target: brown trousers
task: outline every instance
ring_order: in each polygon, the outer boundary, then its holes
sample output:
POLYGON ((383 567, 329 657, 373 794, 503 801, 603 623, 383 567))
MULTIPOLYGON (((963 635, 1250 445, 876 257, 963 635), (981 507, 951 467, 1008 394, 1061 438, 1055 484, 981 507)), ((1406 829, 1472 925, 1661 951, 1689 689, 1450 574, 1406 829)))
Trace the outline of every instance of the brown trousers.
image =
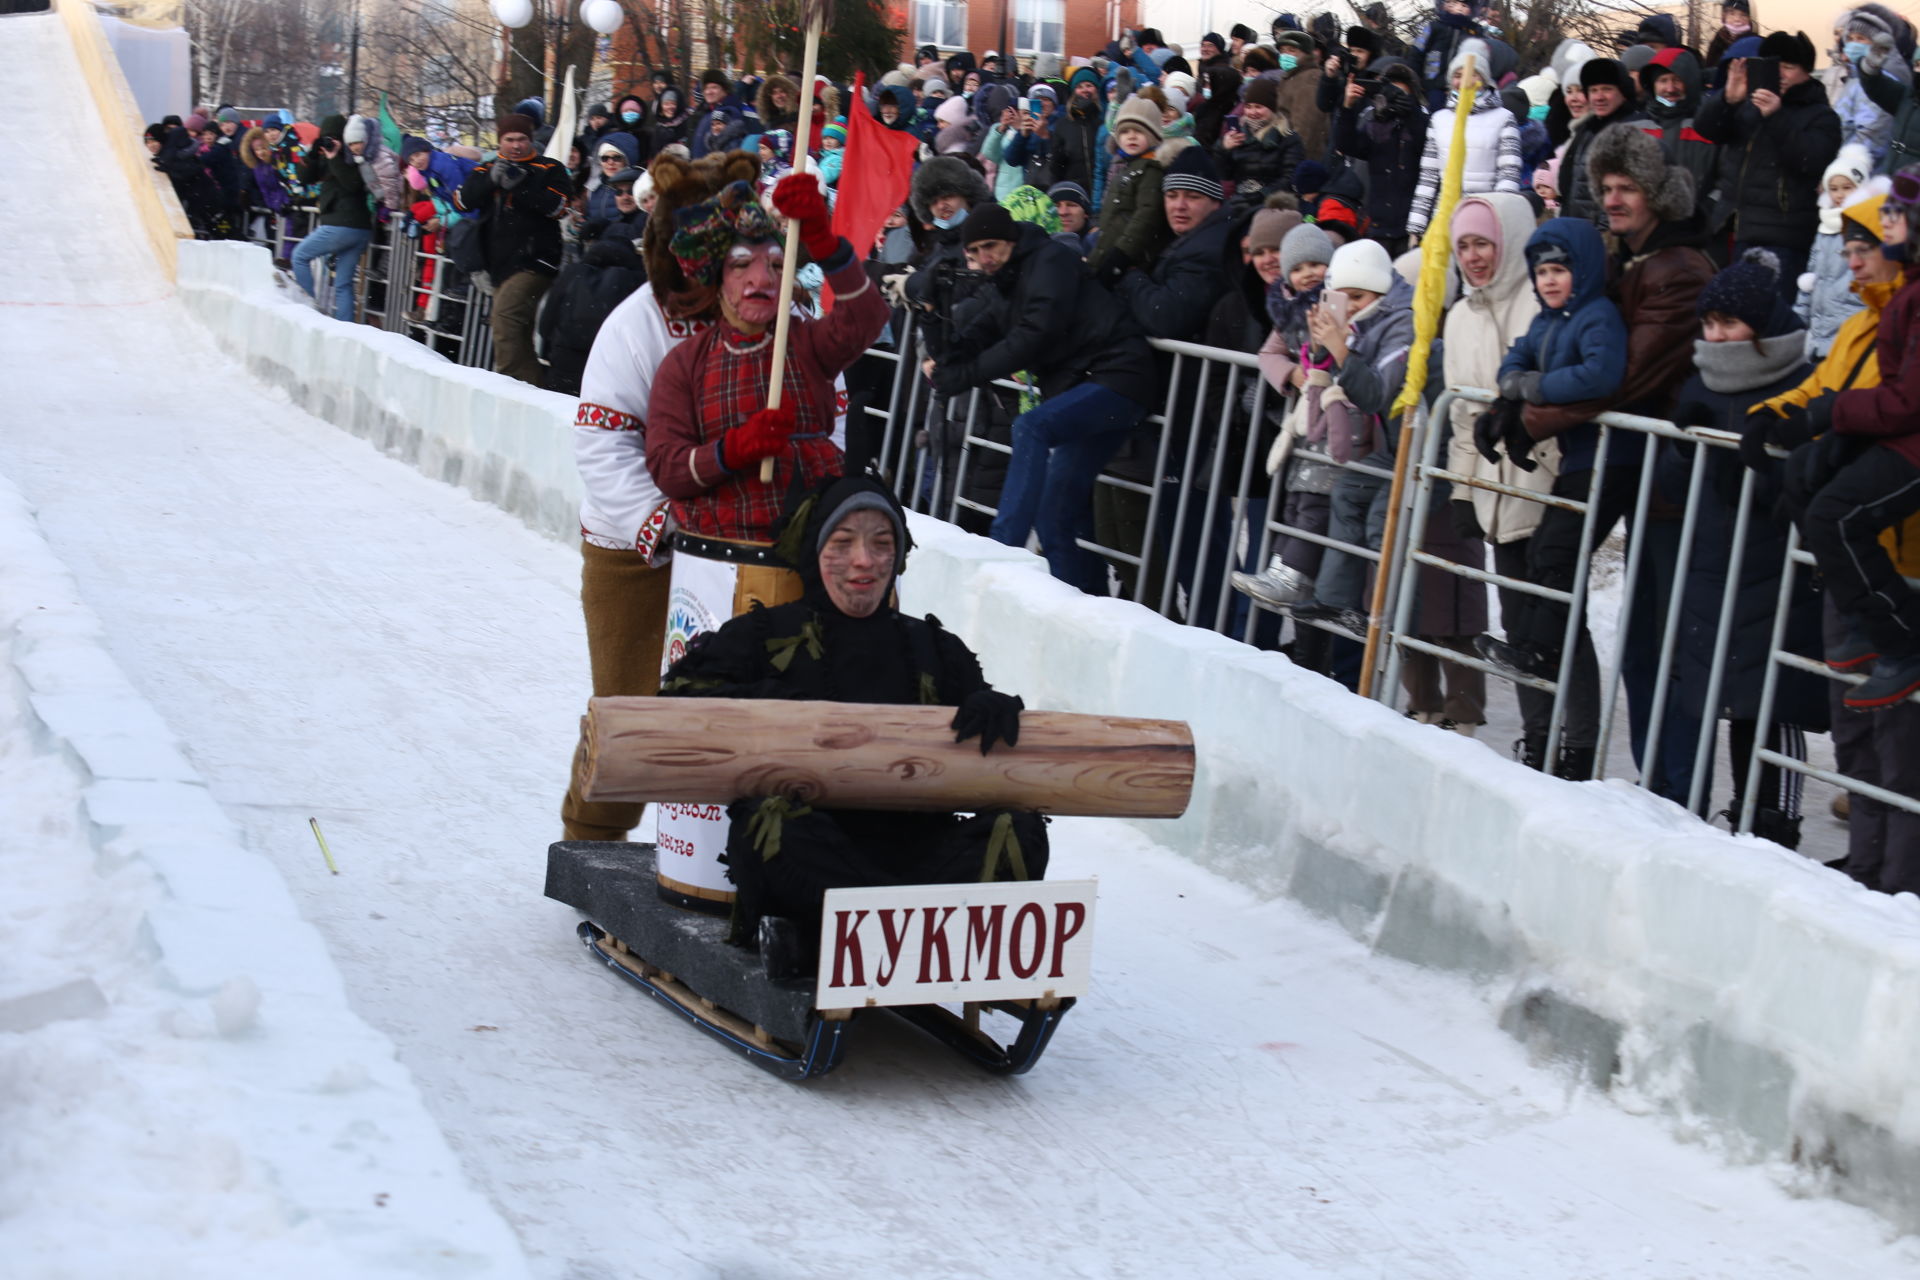
MULTIPOLYGON (((637 551, 613 550, 583 542, 582 597, 594 696, 651 696, 658 693, 671 574, 669 566, 649 567, 637 551)), ((589 803, 581 796, 585 744, 575 755, 569 788, 560 810, 566 840, 620 841, 638 824, 643 806, 635 803, 589 803)))
POLYGON ((538 387, 545 386, 545 368, 537 357, 534 340, 536 318, 540 300, 553 282, 553 277, 531 271, 520 271, 496 286, 491 315, 494 367, 496 371, 538 387))

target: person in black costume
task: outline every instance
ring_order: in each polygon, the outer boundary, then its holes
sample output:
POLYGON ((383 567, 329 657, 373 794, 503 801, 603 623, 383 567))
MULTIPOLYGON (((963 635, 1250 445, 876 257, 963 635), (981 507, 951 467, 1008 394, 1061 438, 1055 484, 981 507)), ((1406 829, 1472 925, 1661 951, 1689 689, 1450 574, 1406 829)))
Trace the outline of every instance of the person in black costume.
MULTIPOLYGON (((696 639, 662 681, 662 696, 766 698, 953 706, 956 741, 978 738, 983 756, 997 743, 1016 744, 1023 701, 987 685, 975 655, 933 617, 915 618, 893 605, 894 585, 911 545, 903 510, 884 484, 865 475, 831 479, 794 509, 777 537, 776 552, 802 574, 802 599, 770 608, 757 607, 696 639)), ((1042 878, 1049 857, 1045 818, 1032 812, 959 814, 809 808, 778 797, 741 799, 730 807, 731 832, 725 861, 736 891, 731 942, 773 944, 781 931, 761 929, 763 916, 792 921, 782 945, 807 953, 817 939, 823 894, 830 888, 1042 878)))

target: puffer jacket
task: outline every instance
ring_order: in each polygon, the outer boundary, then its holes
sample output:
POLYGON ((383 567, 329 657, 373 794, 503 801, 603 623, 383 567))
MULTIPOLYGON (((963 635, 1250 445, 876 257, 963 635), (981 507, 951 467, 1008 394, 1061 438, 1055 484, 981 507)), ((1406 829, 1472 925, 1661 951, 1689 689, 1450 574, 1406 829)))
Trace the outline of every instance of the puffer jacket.
MULTIPOLYGON (((1458 208, 1480 203, 1491 209, 1499 220, 1502 242, 1494 279, 1482 288, 1472 289, 1449 309, 1443 325, 1443 366, 1446 385, 1493 389, 1497 385, 1501 360, 1508 348, 1525 334, 1539 310, 1523 248, 1535 225, 1531 206, 1522 195, 1498 194, 1465 197, 1458 208)), ((1447 464, 1451 471, 1535 492, 1547 492, 1559 470, 1558 442, 1544 441, 1532 453, 1537 468, 1525 471, 1503 456, 1498 463, 1489 463, 1473 444, 1473 423, 1486 407, 1476 402, 1456 401, 1451 408, 1452 429, 1447 464)), ((1542 505, 1481 489, 1455 490, 1455 498, 1470 497, 1478 520, 1489 542, 1508 543, 1532 536, 1544 510, 1542 505)))
MULTIPOLYGON (((584 238, 590 240, 597 238, 606 226, 620 216, 611 182, 599 181, 587 196, 584 238)), ((626 156, 629 167, 638 167, 641 162, 641 144, 636 137, 623 131, 613 131, 601 136, 589 156, 590 166, 589 172, 598 176, 597 154, 605 147, 612 146, 626 156)))
POLYGON ((1089 260, 1089 266, 1097 268, 1113 253, 1123 253, 1134 266, 1150 267, 1174 238, 1167 223, 1162 202, 1162 186, 1165 164, 1159 153, 1167 148, 1165 143, 1158 150, 1128 159, 1117 177, 1108 183, 1099 211, 1099 242, 1089 260))
POLYGON ((1906 166, 1920 161, 1920 88, 1884 75, 1873 75, 1862 80, 1862 89, 1875 105, 1892 116, 1884 155, 1876 172, 1890 174, 1906 166))
POLYGON ((1356 449, 1356 461, 1392 456, 1399 423, 1388 413, 1404 382, 1408 359, 1414 339, 1413 288, 1404 277, 1395 271, 1389 291, 1349 320, 1348 356, 1333 379, 1355 411, 1371 420, 1373 449, 1356 449))
POLYGON ((1230 202, 1257 208, 1268 191, 1286 189, 1296 168, 1307 156, 1301 138, 1283 112, 1276 112, 1272 124, 1265 129, 1234 134, 1223 133, 1213 152, 1224 179, 1230 202), (1231 148, 1225 144, 1230 135, 1241 140, 1231 148))
POLYGON ((1233 226, 1228 208, 1223 205, 1161 252, 1151 271, 1131 270, 1124 274, 1114 292, 1148 337, 1192 341, 1197 339, 1213 306, 1227 287, 1229 257, 1237 257, 1238 236, 1230 236, 1233 226))
MULTIPOLYGON (((1490 88, 1481 89, 1471 106, 1465 142, 1467 150, 1461 189, 1464 194, 1519 193, 1522 168, 1520 138, 1517 123, 1490 88)), ((1433 114, 1427 134, 1420 164, 1420 175, 1408 216, 1407 229, 1410 234, 1423 235, 1430 220, 1449 161, 1458 95, 1450 93, 1447 106, 1433 114)))
POLYGON ((1867 80, 1887 77, 1881 72, 1865 73, 1848 63, 1839 68, 1842 82, 1838 90, 1830 95, 1830 103, 1840 120, 1842 143, 1865 146, 1876 162, 1886 154, 1893 125, 1892 115, 1877 104, 1867 90, 1867 80))
POLYGON ((1723 191, 1734 218, 1732 239, 1806 252, 1817 233, 1819 192, 1823 173, 1841 148, 1841 124, 1818 82, 1809 80, 1784 91, 1780 108, 1770 116, 1762 116, 1750 100, 1730 106, 1722 93, 1713 95, 1702 106, 1695 120, 1696 130, 1721 147, 1723 191))
POLYGON ((1862 306, 1852 287, 1853 281, 1845 256, 1841 232, 1818 234, 1809 255, 1808 270, 1799 277, 1799 291, 1794 311, 1806 326, 1806 355, 1816 360, 1825 355, 1842 323, 1862 306))
POLYGON ((1404 234, 1419 178, 1429 124, 1423 96, 1407 95, 1403 110, 1387 109, 1383 115, 1383 96, 1377 95, 1362 111, 1344 113, 1340 119, 1337 146, 1347 156, 1366 162, 1369 181, 1365 207, 1377 235, 1391 239, 1404 234))
POLYGON ((1835 398, 1832 415, 1833 428, 1838 434, 1869 438, 1892 449, 1910 462, 1920 466, 1920 265, 1907 264, 1900 287, 1881 311, 1875 337, 1881 373, 1877 386, 1846 389, 1835 398))
MULTIPOLYGON (((1614 303, 1606 295, 1606 252, 1599 234, 1590 221, 1562 217, 1539 225, 1527 244, 1552 244, 1569 254, 1574 284, 1571 296, 1562 308, 1543 308, 1499 364, 1502 379, 1512 373, 1541 372, 1539 399, 1550 407, 1600 400, 1617 393, 1627 370, 1627 327, 1614 303)), ((1598 430, 1590 421, 1576 425, 1560 437, 1566 474, 1593 468, 1598 430)), ((1636 460, 1616 450, 1608 465, 1624 465, 1636 460)))
MULTIPOLYGON (((1629 329, 1625 375, 1615 395, 1573 404, 1528 404, 1523 414, 1527 430, 1536 440, 1559 436, 1605 411, 1618 411, 1666 418, 1675 392, 1692 371, 1693 341, 1698 335, 1697 299, 1714 274, 1714 265, 1703 249, 1708 239, 1704 220, 1697 216, 1658 224, 1638 251, 1622 249, 1609 291, 1629 329)), ((1569 459, 1562 471, 1578 470, 1569 459)))
MULTIPOLYGON (((1760 403, 1759 410, 1777 413, 1792 407, 1803 406, 1830 391, 1875 387, 1880 381, 1878 330, 1881 314, 1903 284, 1897 281, 1854 286, 1863 307, 1841 325, 1827 354, 1801 384, 1760 403)), ((1892 556, 1901 575, 1920 578, 1920 514, 1882 533, 1881 541, 1892 556)))

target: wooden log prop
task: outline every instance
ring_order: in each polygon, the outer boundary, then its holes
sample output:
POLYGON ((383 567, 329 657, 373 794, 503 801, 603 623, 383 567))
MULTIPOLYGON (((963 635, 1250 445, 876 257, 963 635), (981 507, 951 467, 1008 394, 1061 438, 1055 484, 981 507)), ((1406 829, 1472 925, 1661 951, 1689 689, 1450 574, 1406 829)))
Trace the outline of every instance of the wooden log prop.
POLYGON ((997 743, 984 757, 977 740, 955 743, 951 707, 711 698, 600 697, 591 699, 586 724, 586 798, 593 801, 726 804, 741 798, 780 795, 799 803, 845 808, 908 811, 1030 810, 1053 815, 1154 818, 1178 818, 1190 801, 1196 760, 1191 733, 1185 722, 1043 711, 1022 712, 1018 746, 997 743))

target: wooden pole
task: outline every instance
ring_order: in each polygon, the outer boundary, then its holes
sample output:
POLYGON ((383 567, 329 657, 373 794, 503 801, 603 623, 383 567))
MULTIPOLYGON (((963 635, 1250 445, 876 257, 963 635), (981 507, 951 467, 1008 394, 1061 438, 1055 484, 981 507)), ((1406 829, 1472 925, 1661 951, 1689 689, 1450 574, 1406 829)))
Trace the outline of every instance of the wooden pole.
MULTIPOLYGON (((1416 408, 1409 408, 1403 416, 1378 564, 1371 599, 1368 628, 1360 673, 1358 693, 1363 698, 1372 696, 1378 652, 1392 571, 1391 557, 1397 548, 1401 510, 1411 452, 1411 432, 1416 408)), ((1413 589, 1403 576, 1402 590, 1413 589)), ((1409 565, 1409 574, 1415 570, 1409 565)))
POLYGON ((603 697, 588 702, 584 796, 594 801, 724 804, 747 797, 779 795, 808 805, 900 811, 978 811, 1010 808, 1062 815, 1178 817, 1190 800, 1195 764, 1191 732, 1184 722, 1032 711, 1021 714, 1019 745, 997 744, 983 757, 977 740, 955 743, 952 707, 716 698, 603 697))
MULTIPOLYGON (((767 409, 778 409, 782 402, 784 369, 791 321, 792 299, 799 260, 800 234, 798 219, 788 223, 771 361, 767 409)), ((823 17, 817 6, 808 6, 815 10, 810 19, 805 42, 796 133, 793 141, 794 169, 796 173, 809 172, 808 148, 813 104, 812 86, 815 80, 823 17)), ((769 457, 762 460, 760 474, 761 483, 772 483, 776 459, 769 457)))

